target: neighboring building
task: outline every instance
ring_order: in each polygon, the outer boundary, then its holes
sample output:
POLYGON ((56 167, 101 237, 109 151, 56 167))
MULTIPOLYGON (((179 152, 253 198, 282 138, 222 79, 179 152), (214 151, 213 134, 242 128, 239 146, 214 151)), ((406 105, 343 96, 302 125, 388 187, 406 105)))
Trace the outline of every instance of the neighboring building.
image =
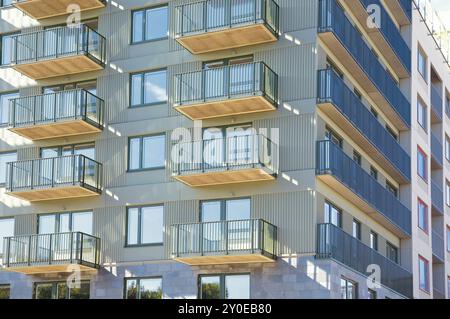
POLYGON ((1 248, 0 298, 445 298, 450 296, 450 76, 448 64, 436 46, 440 38, 432 36, 416 4, 408 0, 230 0, 186 1, 132 0, 115 2, 70 0, 82 6, 81 25, 67 27, 64 0, 19 1, 3 0, 0 16, 1 61, 0 76, 0 237, 4 238, 1 248), (379 287, 371 284, 373 270, 382 283, 379 287), (373 16, 380 29, 369 23, 373 16))

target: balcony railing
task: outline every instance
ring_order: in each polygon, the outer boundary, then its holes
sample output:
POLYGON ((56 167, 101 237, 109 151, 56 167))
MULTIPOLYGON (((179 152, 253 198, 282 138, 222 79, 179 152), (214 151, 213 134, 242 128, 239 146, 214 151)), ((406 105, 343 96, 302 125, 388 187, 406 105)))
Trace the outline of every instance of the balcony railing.
POLYGON ((445 213, 444 212, 444 198, 443 193, 442 186, 438 186, 434 181, 431 181, 431 188, 432 206, 441 214, 445 213))
POLYGON ((433 255, 437 257, 440 261, 445 261, 445 241, 443 237, 436 230, 432 230, 432 249, 433 255))
POLYGON ((405 125, 409 127, 411 123, 410 104, 390 75, 383 67, 373 52, 364 41, 361 35, 346 16, 342 8, 338 5, 336 0, 319 0, 319 24, 318 33, 324 33, 331 32, 340 42, 346 49, 359 66, 386 101, 388 102, 395 113, 402 120, 405 125))
POLYGON ((381 268, 380 277, 380 283, 385 286, 397 292, 405 297, 409 298, 413 298, 413 278, 411 273, 396 263, 387 258, 336 226, 329 224, 318 224, 317 251, 317 257, 322 259, 331 258, 343 264, 364 275, 368 276, 367 269, 369 265, 377 265, 381 268))
POLYGON ((411 235, 411 215, 410 210, 401 203, 397 197, 396 197, 369 174, 359 165, 343 152, 343 150, 330 141, 317 141, 317 162, 316 175, 331 175, 335 178, 348 189, 369 205, 372 209, 378 213, 393 226, 404 234, 411 235))
POLYGON ((233 256, 258 254, 271 259, 276 259, 277 235, 277 228, 273 225, 263 220, 253 220, 235 220, 172 225, 172 250, 175 258, 192 257, 190 258, 209 256, 224 256, 235 255, 233 256))
POLYGON ((354 92, 349 89, 341 78, 331 69, 319 71, 318 78, 318 103, 332 103, 361 134, 374 145, 377 150, 401 173, 406 180, 410 180, 411 176, 411 171, 410 158, 400 145, 385 128, 364 105, 354 92))
POLYGON ((435 134, 431 133, 431 147, 432 157, 442 168, 443 164, 443 149, 442 144, 439 139, 435 134))
POLYGON ((435 115, 439 120, 440 121, 442 121, 443 115, 443 100, 440 93, 439 93, 438 89, 431 85, 431 102, 432 110, 435 115))
MULTIPOLYGON (((100 262, 100 239, 96 237, 80 232, 71 232, 69 233, 62 233, 31 235, 8 237, 4 239, 4 250, 2 265, 7 269, 13 269, 18 271, 22 268, 24 273, 36 273, 40 271, 35 268, 42 267, 44 272, 53 266, 57 267, 59 266, 75 264, 95 269, 99 268, 100 262), (34 268, 33 270, 27 270, 27 268, 34 268)), ((71 271, 60 268, 62 273, 71 271)))
POLYGON ((72 186, 79 186, 90 190, 97 193, 101 193, 102 183, 102 164, 82 155, 72 155, 70 156, 38 159, 7 163, 7 168, 6 189, 8 193, 49 189, 72 186))
POLYGON ((104 122, 104 101, 93 94, 83 89, 77 89, 47 94, 18 98, 10 100, 9 123, 9 128, 19 128, 30 127, 77 120, 82 120, 97 128, 102 129, 104 122))

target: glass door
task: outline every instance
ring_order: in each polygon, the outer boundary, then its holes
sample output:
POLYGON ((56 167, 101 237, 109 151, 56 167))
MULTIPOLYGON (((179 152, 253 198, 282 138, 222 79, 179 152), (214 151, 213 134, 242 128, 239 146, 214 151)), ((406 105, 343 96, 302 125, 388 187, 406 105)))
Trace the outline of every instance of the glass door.
POLYGON ((219 252, 225 250, 223 239, 223 226, 219 223, 222 219, 222 205, 220 201, 209 201, 201 203, 201 221, 203 224, 201 225, 202 229, 202 244, 201 242, 203 252, 219 252))
MULTIPOLYGON (((250 199, 239 199, 235 200, 228 200, 225 205, 226 215, 226 220, 229 221, 227 226, 228 238, 228 250, 231 251, 251 250, 252 246, 251 240, 252 236, 251 230, 253 225, 250 219, 250 199)), ((257 231, 253 234, 256 241, 257 237, 257 231)))
POLYGON ((252 164, 257 162, 257 144, 255 140, 256 136, 250 126, 230 127, 226 129, 226 145, 227 163, 234 165, 245 165, 252 164))

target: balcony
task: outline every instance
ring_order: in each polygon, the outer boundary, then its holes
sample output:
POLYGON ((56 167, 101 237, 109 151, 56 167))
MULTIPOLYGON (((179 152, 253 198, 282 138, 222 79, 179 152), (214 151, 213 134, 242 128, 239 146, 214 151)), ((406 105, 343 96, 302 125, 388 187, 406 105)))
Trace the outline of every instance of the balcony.
POLYGON ((106 51, 105 38, 86 25, 82 24, 74 27, 60 27, 29 33, 20 34, 12 37, 11 66, 17 71, 34 80, 39 80, 100 70, 104 69, 106 51))
POLYGON ((13 5, 20 10, 34 19, 38 20, 50 18, 59 16, 68 15, 68 9, 71 5, 75 5, 79 7, 81 12, 85 11, 103 8, 107 5, 105 0, 13 0, 13 5))
POLYGON ((441 123, 443 118, 443 100, 439 91, 434 85, 431 85, 431 120, 432 124, 441 123))
POLYGON ((67 156, 23 161, 7 163, 7 169, 6 194, 31 202, 37 202, 55 200, 81 198, 96 196, 101 195, 102 179, 102 165, 97 162, 82 155, 67 156))
POLYGON ((256 63, 240 64, 236 65, 204 70, 189 73, 179 74, 175 76, 175 96, 174 107, 181 113, 193 120, 198 120, 270 111, 276 110, 278 98, 278 77, 268 66, 261 62, 256 63))
POLYGON ((4 239, 4 252, 2 265, 5 270, 30 275, 34 275, 54 273, 69 273, 73 272, 73 264, 79 265, 81 272, 94 271, 100 267, 100 239, 84 233, 78 232, 72 232, 70 233, 62 233, 31 235, 8 237, 4 239))
POLYGON ((412 20, 412 0, 396 0, 392 1, 388 0, 383 2, 385 6, 389 9, 392 14, 397 20, 400 25, 407 25, 411 24, 412 20))
POLYGON ((318 30, 320 39, 344 66, 354 79, 362 88, 382 110, 384 114, 388 117, 399 130, 408 130, 411 123, 411 115, 410 104, 397 85, 391 76, 383 67, 373 52, 365 42, 358 31, 351 23, 340 6, 336 2, 336 0, 320 0, 319 12, 319 26, 318 30))
POLYGON ((360 166, 343 152, 343 150, 330 141, 319 141, 317 144, 317 159, 316 174, 319 179, 368 215, 401 238, 409 238, 411 234, 411 215, 410 210, 406 207, 389 191, 370 175, 360 166))
POLYGON ((356 19, 358 20, 368 36, 376 46, 399 78, 406 78, 410 77, 411 69, 411 51, 402 36, 399 30, 382 4, 380 0, 341 0, 346 4, 353 13, 356 19), (380 25, 376 27, 371 26, 366 22, 370 19, 368 7, 371 5, 377 5, 380 10, 380 25))
POLYGON ((174 225, 172 229, 173 258, 177 261, 190 265, 210 265, 244 263, 242 264, 274 262, 276 258, 277 234, 277 228, 273 225, 263 220, 231 220, 227 221, 211 222, 174 225))
POLYGON ((432 208, 432 213, 435 215, 441 215, 441 217, 444 213, 444 197, 443 193, 442 186, 438 186, 438 184, 433 181, 431 181, 431 188, 432 208))
POLYGON ((224 138, 219 138, 175 144, 172 150, 172 155, 174 159, 172 165, 173 173, 173 177, 177 180, 191 187, 200 187, 270 181, 275 180, 278 170, 278 150, 277 145, 262 135, 244 135, 224 138))
POLYGON ((331 69, 318 71, 318 108, 337 124, 341 129, 349 134, 354 142, 363 149, 376 161, 385 168, 388 173, 400 183, 408 183, 411 178, 411 172, 410 157, 393 137, 365 106, 352 90, 347 87, 342 79, 331 69))
POLYGON ((279 27, 279 7, 274 0, 248 0, 244 1, 226 0, 210 0, 180 5, 175 8, 175 17, 176 21, 175 34, 175 38, 181 45, 194 54, 199 54, 260 44, 274 42, 278 40, 279 27))
POLYGON ((431 133, 431 165, 432 169, 441 169, 443 166, 443 156, 444 158, 443 152, 443 148, 442 144, 437 136, 433 133, 431 133))
POLYGON ((368 276, 367 270, 368 266, 374 264, 380 266, 381 270, 381 274, 380 283, 385 286, 408 298, 413 298, 413 277, 411 273, 396 263, 387 258, 336 226, 329 224, 320 224, 318 227, 317 252, 316 258, 321 259, 332 259, 347 266, 365 276, 368 276))
POLYGON ((9 130, 15 133, 33 141, 87 134, 100 133, 103 127, 104 101, 86 90, 80 89, 47 94, 18 98, 10 100, 9 121, 9 130))
POLYGON ((432 247, 433 259, 433 263, 444 263, 445 261, 445 242, 444 237, 439 234, 436 230, 432 230, 432 247))

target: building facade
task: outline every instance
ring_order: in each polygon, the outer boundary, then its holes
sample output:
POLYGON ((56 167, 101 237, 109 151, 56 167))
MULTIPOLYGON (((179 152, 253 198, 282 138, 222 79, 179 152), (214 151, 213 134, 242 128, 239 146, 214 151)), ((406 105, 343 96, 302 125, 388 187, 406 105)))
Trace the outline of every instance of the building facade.
POLYGON ((187 1, 133 0, 122 1, 82 0, 3 1, 0 13, 1 64, 0 73, 0 229, 1 245, 0 298, 373 298, 449 298, 450 282, 450 74, 441 34, 425 15, 428 2, 404 0, 228 0, 187 1))

